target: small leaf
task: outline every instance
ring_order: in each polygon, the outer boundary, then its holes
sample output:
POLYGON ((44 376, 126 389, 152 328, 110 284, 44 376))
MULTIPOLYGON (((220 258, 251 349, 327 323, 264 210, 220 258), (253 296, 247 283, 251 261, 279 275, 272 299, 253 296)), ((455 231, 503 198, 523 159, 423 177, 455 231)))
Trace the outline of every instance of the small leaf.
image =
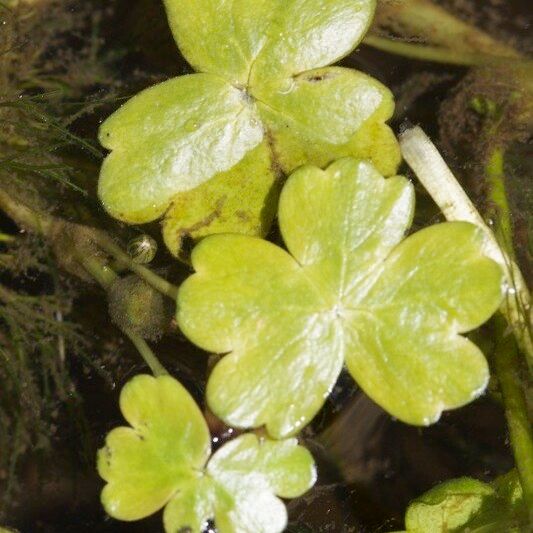
POLYGON ((210 454, 210 438, 207 426, 200 411, 186 390, 173 378, 166 376, 155 378, 144 374, 134 378, 124 386, 120 398, 121 411, 131 427, 119 427, 111 431, 106 438, 106 446, 98 453, 98 470, 101 477, 108 482, 102 493, 102 504, 110 515, 121 520, 135 520, 150 515, 163 507, 183 482, 188 482, 198 477, 198 470, 203 468, 210 454))
POLYGON ((453 531, 460 527, 465 526, 480 509, 486 496, 494 494, 494 490, 488 484, 466 477, 442 483, 416 500, 409 508, 406 514, 406 531, 418 531, 428 533, 441 533, 445 531, 453 531))
POLYGON ((520 533, 529 521, 516 471, 511 472, 497 479, 492 485, 467 477, 449 480, 433 488, 411 503, 406 513, 405 524, 407 533, 432 533, 476 531, 491 533, 509 532, 520 533))
POLYGON ((186 531, 201 533, 209 520, 214 519, 219 533, 228 533, 253 531, 257 533, 280 533, 288 521, 285 506, 277 496, 288 498, 300 496, 315 483, 316 473, 312 456, 293 439, 282 441, 259 439, 254 435, 245 434, 225 444, 210 458, 210 436, 204 419, 190 395, 177 381, 169 376, 155 378, 143 375, 133 378, 122 390, 120 402, 122 412, 132 427, 117 427, 107 435, 106 446, 98 453, 98 471, 107 483, 102 492, 102 502, 107 512, 113 517, 124 520, 136 520, 146 517, 164 507, 163 521, 167 533, 186 531))
POLYGON ((100 142, 112 152, 105 160, 101 170, 99 185, 99 195, 106 209, 115 217, 131 223, 149 222, 161 216, 177 193, 195 188, 219 172, 228 170, 241 160, 247 152, 261 142, 263 132, 255 107, 250 105, 245 94, 216 76, 209 74, 197 74, 175 78, 145 90, 133 98, 105 121, 100 130, 100 142))
POLYGON ((208 465, 207 472, 215 482, 219 493, 218 501, 224 503, 216 509, 216 522, 221 531, 234 531, 235 524, 239 526, 235 531, 250 531, 273 532, 282 531, 288 522, 285 506, 274 494, 287 498, 293 498, 305 492, 316 481, 316 474, 312 458, 308 451, 297 445, 296 439, 281 441, 260 440, 254 435, 246 434, 226 444, 226 445, 215 453, 208 465))
POLYGON ((459 334, 478 326, 490 317, 502 300, 502 272, 498 265, 483 255, 483 236, 476 227, 467 223, 447 223, 427 228, 401 241, 411 222, 414 205, 413 188, 404 177, 382 178, 370 164, 345 158, 332 164, 325 172, 315 167, 303 167, 291 176, 282 192, 279 209, 279 226, 290 254, 270 243, 246 236, 222 235, 207 237, 193 251, 192 260, 196 273, 183 284, 178 295, 178 322, 184 333, 204 350, 227 354, 215 367, 207 384, 207 401, 215 413, 232 426, 255 427, 265 424, 271 436, 282 437, 295 433, 317 413, 333 386, 344 363, 367 394, 396 417, 413 424, 429 424, 438 418, 442 411, 471 401, 483 391, 488 379, 487 364, 479 348, 459 334))

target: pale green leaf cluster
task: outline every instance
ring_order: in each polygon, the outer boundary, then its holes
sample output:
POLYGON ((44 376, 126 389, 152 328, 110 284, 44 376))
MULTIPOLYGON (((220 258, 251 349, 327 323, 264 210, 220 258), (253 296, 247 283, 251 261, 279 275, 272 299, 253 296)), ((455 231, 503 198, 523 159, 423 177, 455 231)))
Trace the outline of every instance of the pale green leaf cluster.
POLYGON ((362 39, 371 21, 375 6, 372 0, 166 0, 165 4, 171 29, 183 55, 199 73, 175 78, 150 88, 135 96, 105 121, 100 130, 100 142, 111 151, 102 167, 99 184, 99 195, 106 209, 115 217, 130 223, 145 223, 165 215, 163 226, 164 238, 171 252, 179 256, 184 237, 198 238, 212 233, 235 232, 264 236, 275 215, 281 177, 306 162, 323 167, 336 158, 349 155, 369 159, 385 176, 395 172, 400 159, 397 141, 385 122, 393 113, 393 99, 389 90, 372 78, 355 70, 328 66, 352 51, 362 39))
POLYGON ((401 533, 521 533, 527 531, 528 515, 519 481, 516 471, 512 471, 489 484, 467 477, 447 481, 435 487, 411 503, 406 513, 405 522, 406 531, 401 533))
POLYGON ((114 518, 130 521, 146 517, 164 508, 163 519, 166 533, 185 531, 201 533, 209 520, 213 518, 219 533, 279 533, 285 528, 287 521, 286 509, 280 498, 293 498, 305 492, 314 484, 316 476, 313 459, 306 449, 298 445, 296 439, 274 441, 251 434, 244 434, 222 446, 216 453, 211 454, 211 438, 203 415, 187 391, 171 376, 152 377, 140 374, 127 383, 121 392, 120 401, 121 411, 130 426, 114 428, 107 436, 105 447, 98 452, 98 472, 107 483, 102 492, 102 503, 107 512, 114 518))
POLYGON ((395 417, 410 424, 427 425, 437 420, 443 410, 462 406, 482 394, 490 376, 486 361, 480 349, 462 335, 484 323, 497 309, 502 299, 502 270, 483 254, 484 234, 472 224, 459 222, 438 224, 403 238, 410 226, 414 208, 413 186, 401 176, 384 179, 370 163, 347 158, 335 162, 324 171, 311 165, 300 168, 288 180, 281 194, 278 216, 287 251, 264 240, 242 235, 216 235, 205 238, 193 251, 192 260, 196 273, 181 286, 178 298, 178 324, 189 339, 207 351, 226 354, 212 371, 207 388, 207 399, 212 410, 232 427, 257 427, 265 425, 271 436, 278 438, 297 433, 321 408, 344 364, 365 393, 395 417))

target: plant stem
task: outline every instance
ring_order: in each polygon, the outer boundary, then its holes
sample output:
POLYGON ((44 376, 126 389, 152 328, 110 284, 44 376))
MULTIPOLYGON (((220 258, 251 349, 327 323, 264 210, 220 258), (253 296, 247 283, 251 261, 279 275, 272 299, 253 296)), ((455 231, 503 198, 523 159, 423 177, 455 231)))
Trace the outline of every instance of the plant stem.
POLYGON ((118 264, 134 272, 154 288, 163 294, 174 300, 177 298, 178 288, 146 267, 133 261, 127 253, 126 253, 118 246, 106 235, 98 234, 96 241, 99 246, 116 260, 118 264))
MULTIPOLYGON (((85 240, 89 239, 110 255, 114 257, 117 262, 135 273, 158 291, 174 300, 177 296, 178 288, 146 267, 136 263, 105 233, 100 230, 67 222, 48 214, 36 211, 14 200, 6 191, 0 190, 0 208, 9 216, 21 226, 33 230, 47 238, 52 228, 62 226, 66 229, 68 227, 84 234, 85 240)), ((58 232, 60 236, 63 232, 58 232)))
POLYGON ((134 332, 127 328, 121 328, 125 335, 127 335, 131 342, 136 348, 154 375, 156 376, 168 375, 168 371, 163 366, 157 358, 144 339, 134 332))
POLYGON ((0 232, 0 243, 11 243, 15 241, 15 237, 12 235, 7 234, 3 233, 0 232))
MULTIPOLYGON (((111 268, 96 257, 90 256, 85 257, 77 257, 82 266, 87 270, 104 289, 108 290, 113 283, 118 279, 117 275, 111 268)), ((122 327, 120 328, 134 345, 155 376, 166 375, 168 373, 152 351, 144 339, 129 328, 122 327)))
POLYGON ((435 202, 440 208, 447 220, 454 221, 460 220, 470 222, 480 227, 486 236, 484 253, 502 266, 506 276, 508 287, 503 305, 500 310, 512 328, 520 349, 525 355, 530 370, 533 374, 533 341, 529 322, 530 294, 524 279, 518 267, 500 245, 492 232, 458 182, 434 145, 420 127, 413 127, 400 134, 400 143, 403 156, 435 202))
POLYGON ((494 352, 493 361, 495 371, 500 387, 503 398, 511 443, 523 491, 526 506, 530 511, 530 519, 533 524, 533 434, 528 414, 527 406, 521 385, 520 375, 520 361, 515 338, 506 332, 507 323, 500 315, 496 320, 497 333, 500 340, 494 352))
POLYGON ((470 66, 497 63, 497 58, 479 53, 460 53, 455 50, 429 45, 412 43, 390 38, 383 37, 373 34, 368 34, 362 43, 382 51, 418 60, 463 66, 470 66))
POLYGON ((379 0, 377 6, 376 15, 371 34, 365 38, 365 43, 385 51, 413 58, 462 65, 479 65, 498 61, 520 58, 520 53, 512 47, 495 39, 489 34, 457 17, 452 13, 430 0, 403 0, 399 1, 379 0), (387 38, 391 33, 393 37, 387 38))
POLYGON ((5 190, 0 189, 0 208, 12 219, 20 226, 26 229, 28 228, 40 234, 45 234, 51 229, 52 223, 52 217, 48 215, 40 215, 35 211, 20 203, 15 201, 5 190))
MULTIPOLYGON (((89 238, 103 249, 124 263, 132 270, 158 290, 171 297, 175 298, 175 287, 158 276, 145 267, 134 264, 124 252, 104 233, 96 229, 69 223, 46 214, 35 211, 24 205, 13 200, 7 192, 0 190, 0 207, 20 226, 33 230, 46 238, 52 232, 53 228, 69 228, 77 231, 82 235, 89 238)), ((64 247, 74 248, 70 252, 76 257, 78 263, 103 287, 107 290, 118 276, 96 253, 87 253, 87 247, 77 249, 75 241, 65 240, 64 247)), ((129 338, 152 371, 156 375, 168 374, 143 338, 128 328, 121 328, 124 334, 129 338)), ((68 250, 63 250, 65 254, 68 250)))
POLYGON ((509 205, 505 184, 504 163, 504 152, 502 148, 495 148, 490 157, 486 165, 485 170, 488 192, 487 197, 497 210, 496 216, 495 229, 497 239, 500 244, 513 259, 515 255, 513 247, 513 231, 510 206, 509 205))

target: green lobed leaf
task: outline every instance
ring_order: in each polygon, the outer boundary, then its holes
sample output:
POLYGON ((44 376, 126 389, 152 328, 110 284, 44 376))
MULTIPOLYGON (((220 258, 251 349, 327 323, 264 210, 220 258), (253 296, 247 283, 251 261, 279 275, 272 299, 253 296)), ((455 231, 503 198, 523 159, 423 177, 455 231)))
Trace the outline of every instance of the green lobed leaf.
POLYGON ((408 508, 405 519, 407 531, 423 531, 427 533, 440 533, 444 531, 452 531, 465 526, 480 509, 486 497, 494 495, 494 491, 488 484, 466 477, 448 481, 439 485, 419 498, 408 508))
POLYGON ((120 398, 121 411, 131 427, 117 427, 107 435, 106 444, 98 453, 98 472, 107 483, 102 492, 102 503, 109 515, 122 520, 135 520, 150 515, 163 507, 182 483, 195 479, 210 455, 210 438, 208 428, 198 407, 185 389, 175 380, 168 376, 155 378, 145 375, 135 377, 124 386, 120 398))
POLYGON ((294 434, 317 413, 335 383, 343 363, 366 393, 395 417, 412 424, 426 425, 436 420, 443 410, 461 406, 480 395, 488 382, 488 366, 481 352, 472 342, 459 335, 485 322, 501 303, 503 274, 498 265, 483 255, 483 235, 474 225, 459 222, 435 225, 401 240, 411 223, 415 200, 411 184, 401 176, 384 179, 369 163, 346 158, 334 163, 325 171, 309 166, 297 170, 289 179, 280 197, 279 224, 288 252, 268 242, 247 236, 217 235, 204 239, 194 250, 191 258, 196 272, 179 288, 177 320, 183 332, 195 343, 209 352, 228 353, 215 367, 208 382, 207 400, 214 413, 231 425, 241 427, 265 426, 274 438, 294 434))
POLYGON ((263 133, 255 107, 250 104, 244 93, 213 74, 195 74, 172 79, 145 90, 134 97, 105 121, 100 130, 99 137, 103 146, 112 150, 103 163, 99 184, 99 195, 105 207, 114 217, 130 222, 148 222, 162 215, 177 192, 191 190, 219 172, 228 170, 241 160, 247 152, 261 142, 263 133))
POLYGON ((323 167, 338 157, 351 156, 370 159, 384 175, 394 174, 400 160, 399 144, 385 122, 393 114, 392 94, 376 80, 350 69, 325 67, 349 53, 359 43, 370 23, 375 7, 373 0, 166 0, 165 5, 173 34, 184 55, 196 69, 205 73, 173 79, 144 91, 130 100, 102 125, 100 136, 102 144, 112 151, 103 164, 99 184, 99 194, 106 209, 115 217, 130 223, 148 222, 164 215, 164 235, 172 254, 180 256, 184 235, 194 239, 222 231, 262 236, 268 231, 277 200, 276 184, 280 170, 287 174, 305 162, 323 167))
POLYGON ((219 533, 277 533, 283 530, 288 519, 284 503, 278 497, 293 498, 307 491, 315 483, 316 473, 312 456, 293 439, 282 441, 272 441, 249 434, 245 434, 225 444, 211 457, 209 432, 201 412, 186 390, 171 376, 154 377, 142 375, 134 378, 123 387, 120 399, 121 412, 132 427, 117 427, 107 435, 105 447, 98 452, 98 472, 107 483, 102 492, 102 502, 106 510, 112 517, 128 521, 140 519, 152 514, 164 507, 163 520, 166 533, 176 533, 186 530, 192 533, 202 533, 209 519, 214 519, 219 533))
POLYGON ((287 514, 284 504, 276 495, 286 498, 293 498, 304 493, 316 481, 316 474, 312 459, 308 451, 298 445, 295 439, 281 441, 259 440, 255 435, 245 434, 227 444, 214 454, 207 468, 208 475, 214 480, 219 503, 215 511, 215 520, 219 531, 267 532, 272 533, 284 530, 287 524, 287 514))
POLYGON ((184 56, 196 70, 215 73, 235 84, 246 85, 255 78, 289 77, 294 74, 333 63, 349 53, 359 43, 369 27, 375 8, 375 0, 274 0, 165 0, 169 23, 176 41, 184 56))
POLYGON ((405 518, 406 533, 458 533, 465 532, 502 533, 520 533, 526 530, 528 519, 520 485, 516 471, 512 471, 496 479, 494 483, 490 484, 466 477, 449 480, 433 488, 415 500, 409 505, 405 518))

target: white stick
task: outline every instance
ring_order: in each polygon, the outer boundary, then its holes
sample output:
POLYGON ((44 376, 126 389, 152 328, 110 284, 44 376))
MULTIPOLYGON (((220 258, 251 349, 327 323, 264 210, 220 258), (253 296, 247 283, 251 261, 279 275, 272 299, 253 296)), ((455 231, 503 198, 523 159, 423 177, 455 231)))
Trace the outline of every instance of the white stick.
POLYGON ((400 136, 400 145, 404 158, 445 216, 448 221, 467 221, 481 228, 486 236, 484 250, 486 255, 501 265, 506 275, 508 288, 502 310, 513 330, 521 348, 527 357, 529 365, 533 370, 533 342, 531 338, 529 321, 530 293, 523 277, 518 267, 498 243, 493 233, 459 183, 432 142, 419 126, 405 130, 400 136))

